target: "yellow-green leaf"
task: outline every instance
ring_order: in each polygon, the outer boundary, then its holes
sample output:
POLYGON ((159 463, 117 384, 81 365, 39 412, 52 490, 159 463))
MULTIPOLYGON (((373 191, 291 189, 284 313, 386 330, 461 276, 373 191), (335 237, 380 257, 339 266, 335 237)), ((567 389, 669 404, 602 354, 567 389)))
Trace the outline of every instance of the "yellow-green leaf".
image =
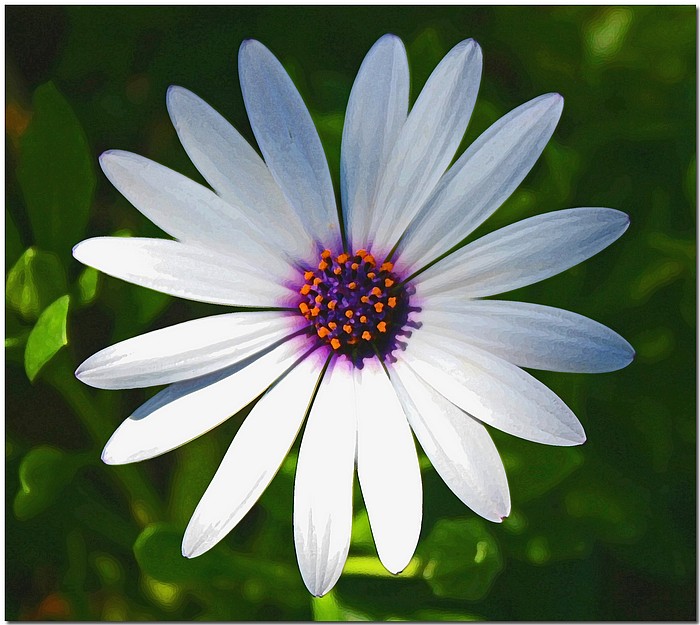
POLYGON ((25 353, 25 371, 32 382, 41 370, 51 359, 68 341, 66 327, 70 296, 64 295, 48 306, 40 315, 28 338, 25 353))

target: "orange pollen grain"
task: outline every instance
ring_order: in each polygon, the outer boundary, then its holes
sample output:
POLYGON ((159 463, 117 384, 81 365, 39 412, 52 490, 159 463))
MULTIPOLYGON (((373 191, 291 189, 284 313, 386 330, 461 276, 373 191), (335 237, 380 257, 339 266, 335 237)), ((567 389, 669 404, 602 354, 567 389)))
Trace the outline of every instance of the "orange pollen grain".
POLYGON ((376 274, 373 272, 368 272, 367 277, 372 280, 376 277, 376 274))
POLYGON ((364 324, 365 323, 367 322, 367 317, 364 315, 363 314, 360 318, 360 322, 364 324))
POLYGON ((307 304, 304 302, 303 302, 299 304, 299 308, 303 315, 307 314, 309 312, 309 308, 307 304))
POLYGON ((368 263, 372 266, 375 266, 376 262, 374 258, 371 254, 367 254, 364 258, 364 262, 368 263))
POLYGON ((314 272, 312 271, 306 271, 304 274, 304 276, 305 280, 310 281, 314 276, 314 272))
POLYGON ((361 258, 364 258, 369 253, 364 249, 359 249, 355 254, 355 256, 357 256, 361 258))
POLYGON ((321 285, 322 279, 317 277, 315 279, 314 277, 313 284, 314 286, 318 286, 320 283, 321 285))
POLYGON ((393 263, 389 262, 386 262, 382 264, 380 268, 381 271, 392 271, 393 269, 393 263))
POLYGON ((343 330, 348 334, 350 334, 352 331, 352 327, 350 324, 346 324, 343 326, 343 330))
POLYGON ((311 286, 309 284, 304 284, 300 290, 300 293, 303 295, 307 295, 310 291, 311 290, 311 286))
MULTIPOLYGON (((383 310, 384 304, 380 302, 378 302, 374 304, 375 311, 379 313, 383 310)), ((313 314, 313 309, 312 312, 313 314)))
POLYGON ((327 306, 329 310, 333 310, 336 308, 337 302, 336 300, 330 300, 327 305, 327 306))
POLYGON ((328 323, 328 327, 332 330, 334 330, 337 328, 337 324, 334 322, 332 321, 328 323))
POLYGON ((369 301, 369 297, 367 296, 361 296, 361 298, 360 298, 362 303, 368 303, 369 301))
POLYGON ((352 310, 346 310, 345 312, 345 316, 349 319, 353 317, 353 313, 354 314, 352 310))
POLYGON ((388 299, 388 303, 389 307, 393 308, 395 307, 397 302, 397 298, 395 297, 391 297, 388 299))
POLYGON ((336 267, 333 269, 333 273, 336 275, 340 275, 341 271, 342 273, 342 268, 340 267, 336 267))
POLYGON ((357 270, 359 268, 359 264, 357 263, 352 263, 351 265, 351 269, 353 270, 357 270))
POLYGON ((311 315, 314 317, 318 316, 319 312, 320 314, 320 309, 316 306, 310 310, 311 315))
POLYGON ((348 285, 348 287, 351 291, 352 290, 356 289, 357 285, 355 282, 350 282, 348 285))
MULTIPOLYGON (((323 296, 319 294, 315 298, 315 302, 320 304, 323 300, 323 296)), ((394 297, 393 299, 395 299, 394 297)))
POLYGON ((380 288, 378 287, 374 287, 370 292, 371 294, 376 296, 378 297, 382 295, 382 292, 380 288))
POLYGON ((328 328, 321 326, 317 331, 317 333, 320 338, 324 338, 330 334, 330 332, 328 328))
POLYGON ((377 324, 377 328, 380 332, 385 333, 386 331, 386 322, 382 321, 377 324))
POLYGON ((319 264, 318 266, 319 270, 324 271, 328 268, 329 264, 322 260, 319 264))
POLYGON ((362 335, 362 338, 367 341, 371 340, 371 335, 368 331, 364 331, 362 335))
POLYGON ((349 258, 349 256, 347 254, 343 253, 337 257, 337 262, 340 264, 344 264, 349 258))
POLYGON ((333 338, 330 342, 333 349, 335 350, 339 349, 341 344, 340 342, 337 338, 333 338))
POLYGON ((390 279, 391 278, 386 278, 384 282, 385 287, 388 288, 390 287, 394 284, 394 280, 390 279))
POLYGON ((327 259, 331 257, 331 251, 327 249, 325 249, 321 254, 321 258, 323 259, 327 259))

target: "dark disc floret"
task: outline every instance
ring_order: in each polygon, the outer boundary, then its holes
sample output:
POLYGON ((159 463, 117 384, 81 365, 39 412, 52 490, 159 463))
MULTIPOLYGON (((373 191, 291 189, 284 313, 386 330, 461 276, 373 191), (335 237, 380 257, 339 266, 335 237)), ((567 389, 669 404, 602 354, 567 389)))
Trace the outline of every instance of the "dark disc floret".
POLYGON ((327 248, 321 254, 318 267, 304 271, 304 283, 299 292, 302 297, 298 307, 302 314, 309 322, 318 338, 329 345, 336 353, 347 356, 360 369, 365 358, 374 357, 392 360, 392 352, 404 344, 397 337, 410 335, 409 326, 416 326, 409 319, 409 314, 419 309, 410 306, 409 298, 412 293, 411 287, 403 283, 393 271, 394 267, 391 262, 384 262, 379 266, 372 254, 362 248, 352 255, 344 253, 334 256, 327 248))

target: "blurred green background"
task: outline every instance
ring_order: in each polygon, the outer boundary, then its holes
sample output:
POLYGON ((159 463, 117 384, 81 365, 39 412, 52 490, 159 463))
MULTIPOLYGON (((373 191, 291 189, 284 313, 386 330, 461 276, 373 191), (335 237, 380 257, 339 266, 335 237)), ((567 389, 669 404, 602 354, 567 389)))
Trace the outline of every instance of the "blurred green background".
POLYGON ((340 620, 351 619, 450 620, 696 620, 695 230, 696 226, 696 11, 694 7, 445 8, 209 7, 8 7, 6 11, 6 468, 6 619, 67 620, 340 620), (245 413, 177 451, 138 465, 110 468, 100 462, 101 449, 115 427, 154 390, 96 391, 77 382, 71 373, 84 358, 109 344, 159 327, 221 311, 216 307, 180 301, 97 274, 72 260, 70 247, 87 236, 114 234, 159 235, 158 231, 112 188, 98 169, 97 156, 108 147, 136 151, 202 181, 179 144, 164 107, 167 86, 179 83, 205 98, 252 141, 237 78, 236 52, 243 38, 259 38, 282 60, 312 111, 328 155, 336 186, 344 109, 355 73, 371 44, 386 31, 400 35, 408 48, 414 99, 435 64, 456 42, 471 36, 484 48, 484 71, 480 96, 462 149, 502 114, 539 94, 557 90, 566 98, 563 118, 543 156, 515 194, 481 232, 542 212, 577 206, 611 206, 631 214, 632 227, 619 242, 582 266, 507 296, 574 310, 615 328, 635 346, 639 357, 626 370, 602 375, 535 373, 570 405, 585 426, 589 441, 580 448, 549 448, 493 432, 510 478, 514 512, 501 526, 485 522, 462 505, 424 461, 424 523, 416 558, 405 574, 393 579, 378 563, 358 490, 353 541, 346 571, 332 594, 319 601, 308 596, 296 567, 291 522, 295 450, 256 507, 220 546, 191 562, 180 557, 181 533, 245 413))

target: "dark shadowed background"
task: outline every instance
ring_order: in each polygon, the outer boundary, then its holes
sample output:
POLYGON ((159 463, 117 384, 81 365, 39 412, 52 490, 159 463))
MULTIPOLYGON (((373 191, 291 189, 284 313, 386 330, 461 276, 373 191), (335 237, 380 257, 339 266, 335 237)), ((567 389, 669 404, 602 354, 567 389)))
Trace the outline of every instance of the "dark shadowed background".
POLYGON ((694 7, 445 8, 43 7, 6 6, 6 361, 6 619, 69 620, 343 620, 347 619, 460 620, 679 620, 696 618, 695 233, 696 225, 696 16, 694 7), (333 593, 320 601, 309 597, 296 567, 291 526, 295 450, 262 498, 228 539, 205 556, 189 561, 179 556, 182 531, 246 412, 177 451, 138 465, 111 468, 100 463, 100 450, 117 425, 154 390, 96 391, 77 382, 71 373, 85 357, 113 342, 222 309, 175 299, 96 274, 71 258, 70 247, 87 236, 115 234, 158 235, 158 230, 122 198, 98 170, 97 156, 108 147, 138 152, 202 181, 179 144, 164 104, 167 86, 178 83, 203 97, 252 141, 237 78, 236 52, 243 38, 259 38, 282 60, 309 105, 326 150, 336 185, 344 109, 356 71, 371 44, 386 31, 400 35, 408 48, 414 99, 437 61, 457 42, 471 36, 483 46, 484 70, 480 94, 462 149, 502 114, 543 92, 558 91, 565 97, 564 114, 552 141, 525 182, 480 233, 541 212, 577 206, 609 206, 629 213, 633 225, 621 240, 595 258, 556 277, 507 296, 584 313, 623 334, 638 351, 636 362, 623 371, 599 375, 535 373, 572 407, 588 432, 588 442, 580 448, 550 448, 493 432, 510 478, 514 512, 501 526, 488 523, 463 506, 424 461, 424 524, 415 562, 396 579, 378 564, 358 489, 353 541, 346 571, 333 593))

